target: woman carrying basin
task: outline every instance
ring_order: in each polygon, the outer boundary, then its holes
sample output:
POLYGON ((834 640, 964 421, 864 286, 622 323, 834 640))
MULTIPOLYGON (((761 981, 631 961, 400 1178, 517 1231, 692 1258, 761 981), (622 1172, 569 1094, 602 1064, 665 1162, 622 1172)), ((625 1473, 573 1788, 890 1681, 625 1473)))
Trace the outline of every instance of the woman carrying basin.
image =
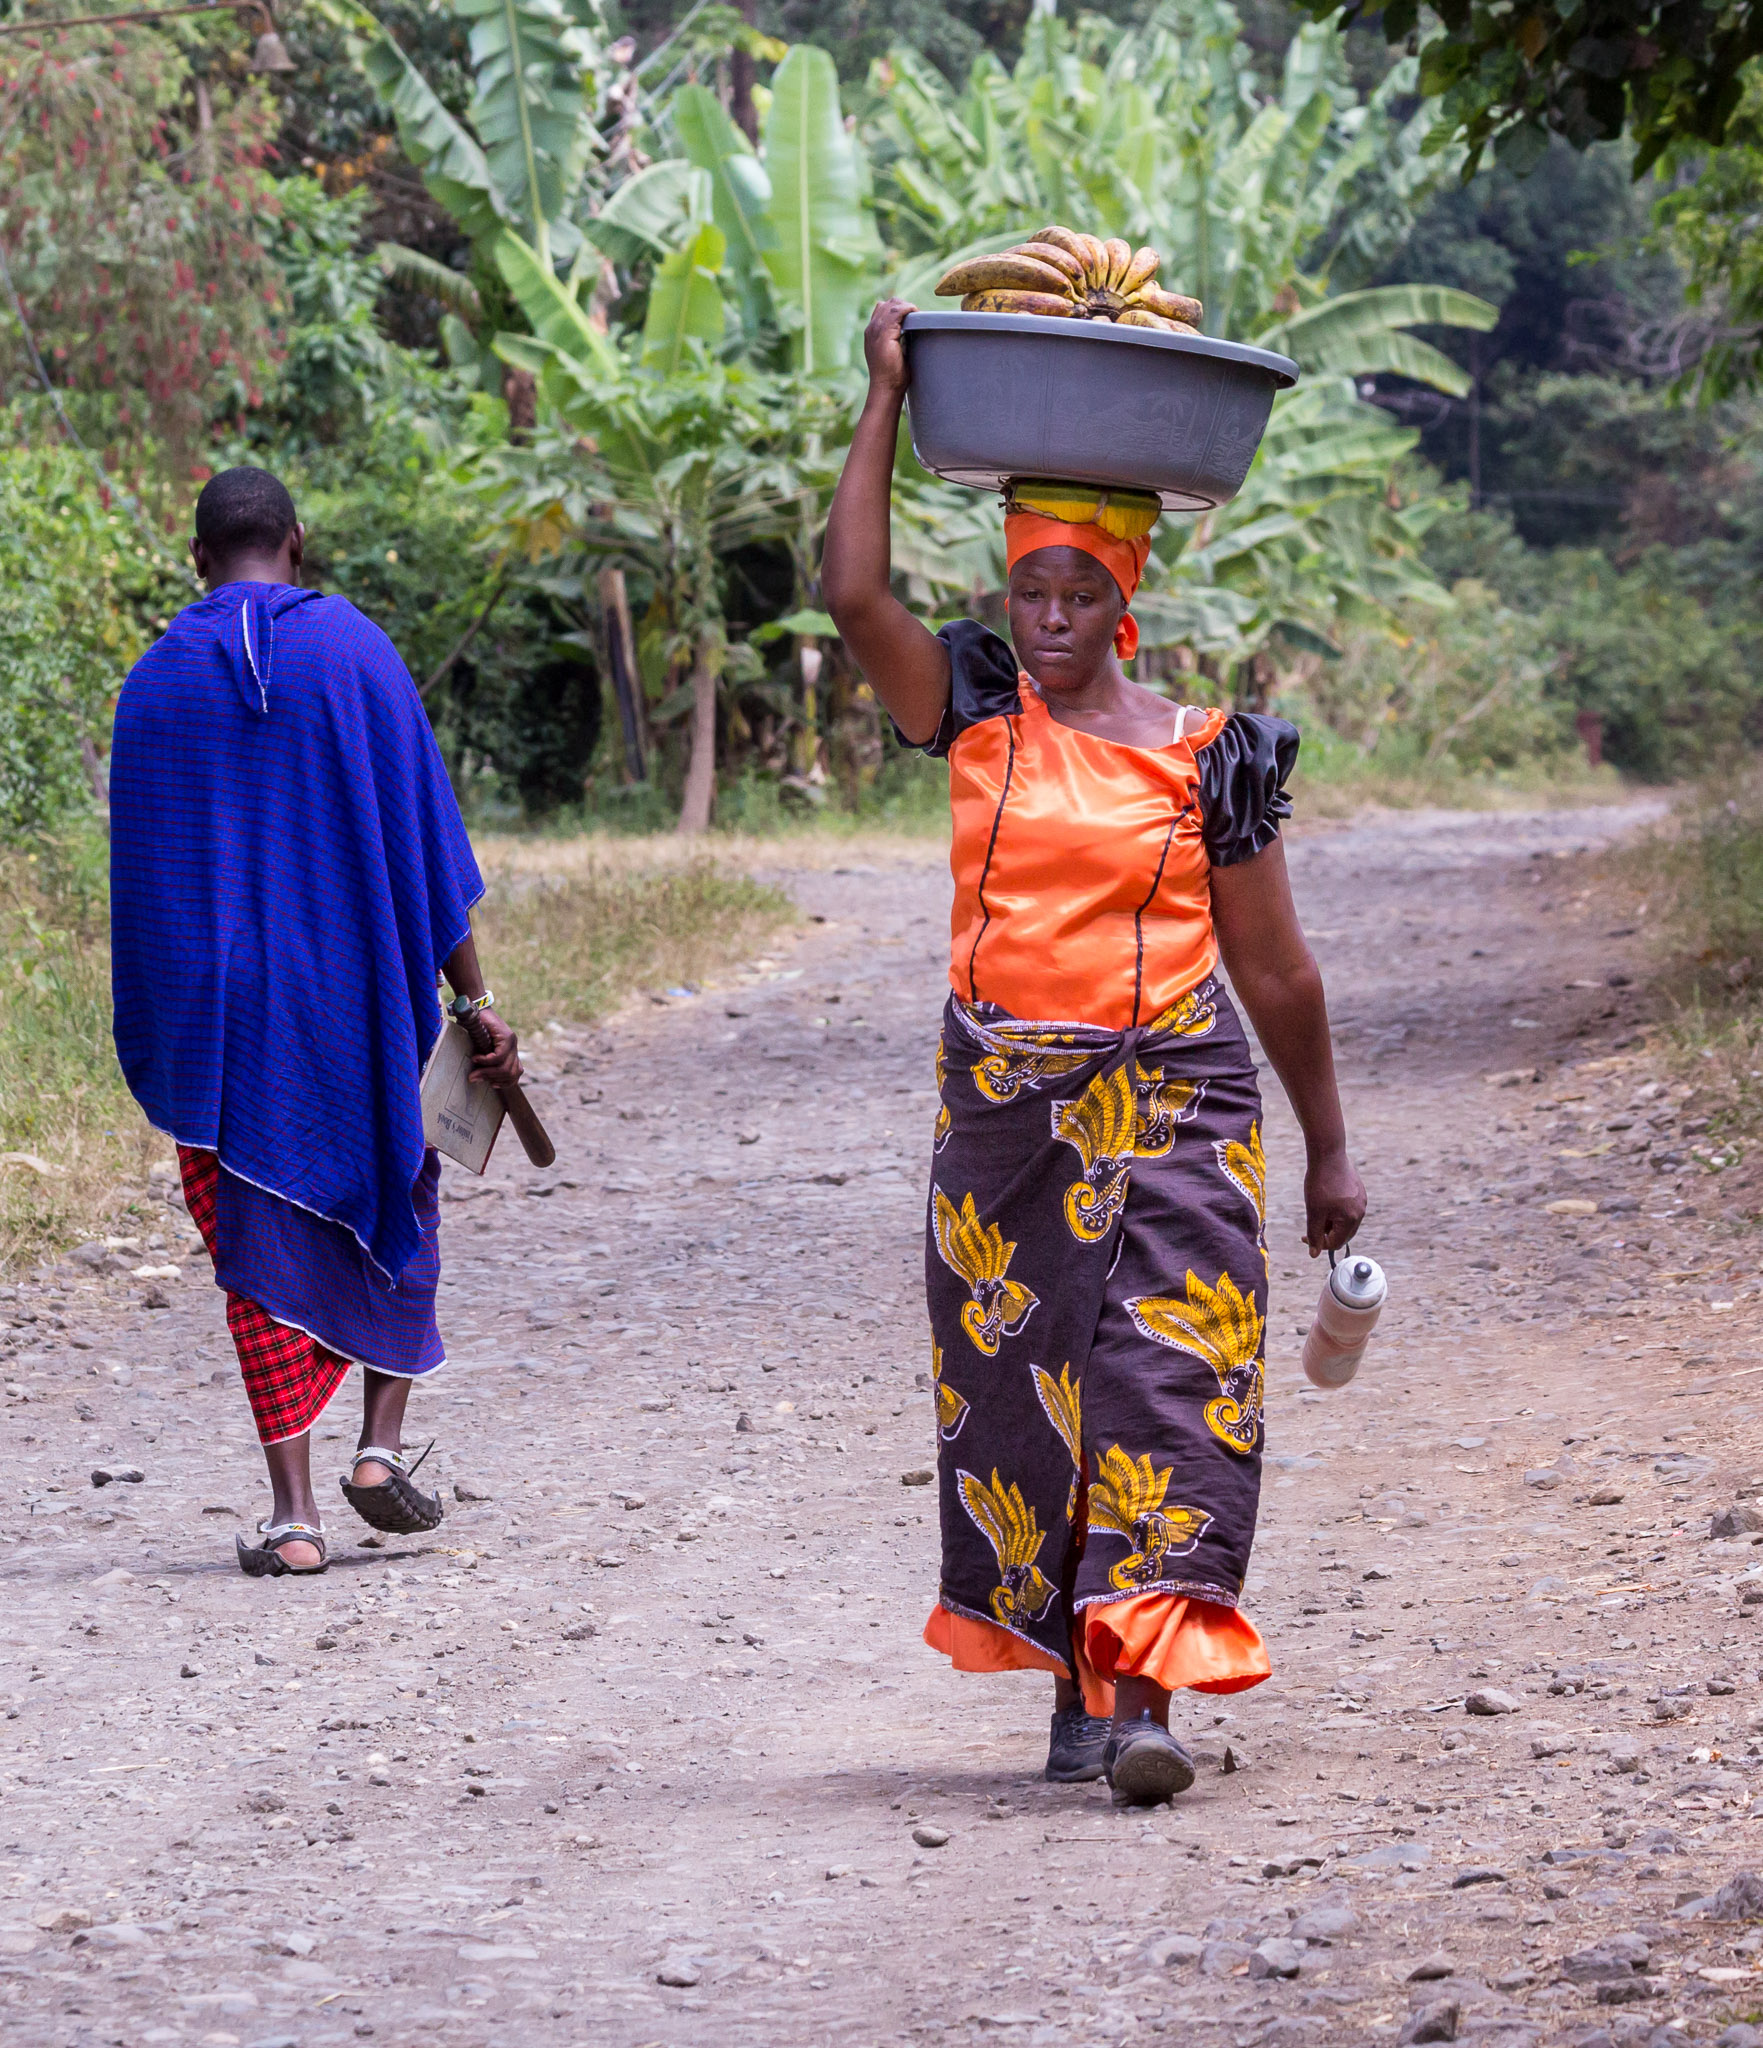
POLYGON ((1160 1802, 1191 1785, 1194 1765, 1167 1725, 1174 1690, 1239 1691, 1270 1674, 1266 1646, 1238 1605, 1259 1505, 1267 1264, 1261 1103, 1244 1028, 1217 972, 1221 962, 1295 1108, 1306 1142, 1306 1239, 1313 1255, 1347 1243, 1366 1209, 1336 1090, 1322 982, 1296 919, 1279 836, 1299 736, 1284 720, 1174 705, 1127 677, 1138 634, 1128 608, 1149 552, 1155 497, 1016 485, 1006 500, 1009 643, 971 620, 932 633, 891 594, 888 516, 893 458, 908 376, 901 332, 908 305, 879 304, 865 336, 871 388, 831 510, 822 591, 840 633, 907 742, 949 760, 955 894, 925 1257, 939 1433, 942 1584, 924 1636, 960 1670, 1048 1670, 1056 1693, 1047 1776, 1066 1782, 1108 1777, 1118 1803, 1160 1802))

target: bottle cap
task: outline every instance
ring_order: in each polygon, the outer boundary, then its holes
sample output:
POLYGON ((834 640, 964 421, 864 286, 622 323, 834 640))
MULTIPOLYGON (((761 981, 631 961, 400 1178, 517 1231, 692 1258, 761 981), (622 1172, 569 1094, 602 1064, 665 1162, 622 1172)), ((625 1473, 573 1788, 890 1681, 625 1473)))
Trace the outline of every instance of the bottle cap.
POLYGON ((1387 1290, 1387 1283, 1382 1270, 1376 1262, 1368 1257, 1349 1253, 1333 1266, 1329 1279, 1330 1288, 1343 1303, 1354 1306, 1367 1306, 1382 1300, 1387 1290))

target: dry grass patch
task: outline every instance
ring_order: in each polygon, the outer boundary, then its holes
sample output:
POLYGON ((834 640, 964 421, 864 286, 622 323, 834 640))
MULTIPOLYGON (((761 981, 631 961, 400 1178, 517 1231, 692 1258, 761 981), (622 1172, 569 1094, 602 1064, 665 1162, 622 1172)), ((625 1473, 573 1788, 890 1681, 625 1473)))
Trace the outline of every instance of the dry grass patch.
POLYGON ((1657 964, 1658 1053, 1673 1078, 1693 1091, 1686 1099, 1692 1155, 1716 1186, 1708 1192, 1732 1220, 1763 1218, 1763 777, 1754 774, 1704 789, 1647 838, 1612 851, 1602 862, 1604 879, 1624 918, 1649 934, 1657 964))
MULTIPOLYGON (((173 1158, 171 1142, 148 1126, 123 1085, 112 1044, 104 841, 95 833, 0 859, 0 1271, 15 1270, 98 1235, 133 1235, 149 1209, 144 1196, 150 1166, 173 1158)), ((714 855, 676 841, 491 841, 482 848, 489 892, 475 919, 488 975, 506 1015, 524 1033, 551 1021, 594 1021, 632 993, 697 981, 750 954, 796 915, 787 894, 742 866, 765 842, 714 855)))
POLYGON ((662 865, 565 841, 533 843, 550 852, 550 859, 509 858, 501 846, 486 849, 487 894, 475 917, 481 959, 500 1012, 521 1032, 549 1023, 593 1021, 631 993, 696 983, 747 955, 797 914, 787 895, 729 861, 687 856, 662 865))

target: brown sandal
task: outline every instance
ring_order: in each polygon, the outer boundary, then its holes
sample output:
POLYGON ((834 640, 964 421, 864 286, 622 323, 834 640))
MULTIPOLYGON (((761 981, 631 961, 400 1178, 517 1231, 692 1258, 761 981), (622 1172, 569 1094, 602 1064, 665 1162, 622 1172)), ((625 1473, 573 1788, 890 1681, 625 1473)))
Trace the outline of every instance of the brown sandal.
POLYGON ((412 1476, 434 1447, 433 1441, 413 1463, 406 1465, 403 1452, 370 1445, 356 1452, 350 1474, 339 1482, 343 1493, 353 1510, 374 1529, 389 1534, 429 1533, 440 1525, 444 1511, 439 1495, 425 1495, 412 1482, 412 1476), (372 1486, 353 1484, 353 1473, 365 1462, 379 1462, 388 1468, 388 1478, 372 1486))
POLYGON ((328 1548, 323 1531, 298 1521, 273 1525, 259 1524, 259 1543, 247 1547, 241 1535, 235 1537, 239 1567, 248 1577, 317 1576, 328 1569, 328 1548), (313 1565, 292 1565, 281 1554, 281 1546, 293 1542, 310 1543, 319 1550, 319 1562, 313 1565))

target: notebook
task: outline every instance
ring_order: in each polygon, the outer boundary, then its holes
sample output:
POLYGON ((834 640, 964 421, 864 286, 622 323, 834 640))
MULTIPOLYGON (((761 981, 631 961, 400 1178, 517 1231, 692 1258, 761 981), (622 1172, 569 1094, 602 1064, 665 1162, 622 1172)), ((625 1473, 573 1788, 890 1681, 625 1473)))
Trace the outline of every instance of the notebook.
POLYGON ((469 1033, 457 1021, 446 1022, 422 1075, 420 1092, 425 1142, 474 1173, 483 1174, 506 1112, 503 1098, 495 1089, 472 1078, 470 1070, 475 1053, 469 1033))

